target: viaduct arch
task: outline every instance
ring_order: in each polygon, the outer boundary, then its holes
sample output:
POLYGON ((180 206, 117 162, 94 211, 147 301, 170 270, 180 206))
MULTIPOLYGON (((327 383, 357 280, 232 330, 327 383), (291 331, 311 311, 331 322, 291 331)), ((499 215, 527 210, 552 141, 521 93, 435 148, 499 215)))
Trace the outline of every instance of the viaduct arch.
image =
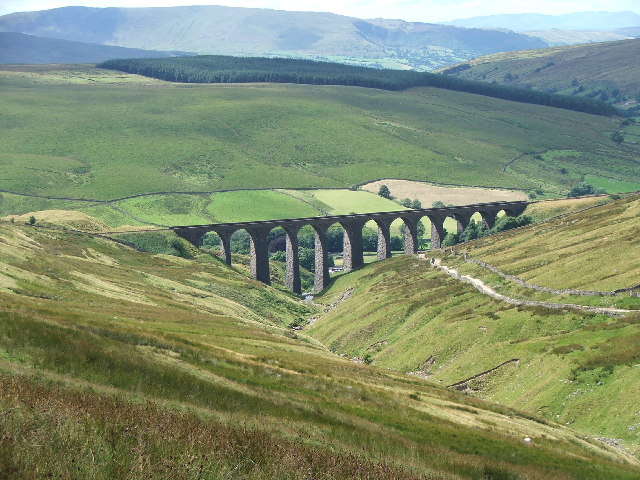
POLYGON ((460 206, 345 215, 289 219, 187 226, 175 226, 170 228, 179 236, 198 246, 202 243, 203 235, 214 231, 220 238, 222 257, 227 264, 231 266, 231 253, 230 249, 231 237, 236 231, 244 230, 250 235, 250 268, 253 278, 266 284, 270 284, 268 236, 272 229, 280 227, 284 230, 286 238, 286 286, 297 293, 301 293, 300 269, 298 261, 298 233, 303 226, 311 226, 315 232, 315 270, 314 291, 322 291, 329 283, 327 232, 332 225, 339 224, 344 230, 344 246, 343 251, 344 271, 349 271, 364 265, 362 229, 367 222, 374 221, 378 228, 378 242, 377 259, 381 260, 391 257, 390 240, 390 227, 394 220, 401 219, 405 224, 404 254, 416 254, 418 247, 417 223, 424 217, 428 217, 431 223, 431 249, 439 249, 446 233, 444 227, 444 218, 451 217, 456 220, 458 233, 468 225, 473 214, 479 213, 485 226, 489 228, 493 227, 499 212, 503 211, 509 216, 517 216, 524 211, 529 202, 523 201, 495 202, 460 206))

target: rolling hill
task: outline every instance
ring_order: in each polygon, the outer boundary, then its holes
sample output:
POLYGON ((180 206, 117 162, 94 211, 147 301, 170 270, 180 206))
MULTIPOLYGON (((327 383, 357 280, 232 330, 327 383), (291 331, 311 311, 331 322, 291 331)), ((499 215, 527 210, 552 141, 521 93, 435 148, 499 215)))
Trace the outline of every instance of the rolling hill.
MULTIPOLYGON (((372 265, 336 279, 319 301, 330 305, 338 298, 348 298, 304 330, 335 352, 419 376, 444 385, 453 385, 474 395, 519 408, 602 438, 614 439, 637 452, 640 445, 638 410, 632 399, 639 395, 637 343, 640 335, 640 314, 634 312, 618 319, 567 307, 558 309, 537 305, 514 305, 478 292, 472 285, 453 278, 430 264, 429 260, 401 257, 372 265)), ((466 262, 461 253, 466 251, 469 259, 482 260, 538 286, 609 291, 636 285, 640 247, 637 236, 640 199, 637 195, 609 204, 457 246, 457 255, 441 252, 428 252, 459 273, 483 280, 499 292, 511 298, 565 304, 613 305, 638 311, 640 300, 626 292, 614 297, 547 293, 519 286, 478 265, 466 262)))
POLYGON ((49 38, 37 37, 25 34, 10 32, 0 32, 0 64, 42 64, 65 63, 96 63, 114 58, 150 58, 167 57, 179 54, 179 52, 167 52, 144 50, 85 43, 49 38))
POLYGON ((640 49, 640 39, 622 41, 568 46, 499 54, 482 57, 445 69, 444 73, 454 74, 462 78, 523 87, 532 87, 545 91, 594 97, 613 102, 622 102, 624 98, 635 102, 640 91, 640 65, 638 61, 640 49))
POLYGON ((602 11, 594 12, 589 11, 556 15, 534 14, 506 14, 475 17, 462 19, 458 19, 443 23, 449 25, 454 25, 469 28, 501 28, 521 32, 536 30, 558 29, 563 30, 593 31, 614 30, 640 26, 640 15, 631 11, 611 12, 602 11))
POLYGON ((541 40, 512 32, 467 29, 441 25, 381 20, 369 21, 327 13, 313 12, 291 12, 275 10, 211 6, 193 6, 162 8, 102 8, 70 7, 34 12, 14 13, 0 17, 0 31, 25 33, 31 35, 75 41, 149 50, 182 51, 211 54, 286 56, 313 58, 386 67, 432 69, 488 53, 546 46, 541 40))
MULTIPOLYGON (((88 200, 113 200, 141 193, 206 192, 237 188, 346 188, 380 178, 401 178, 451 184, 478 185, 562 193, 587 176, 612 182, 639 182, 638 145, 627 141, 617 145, 609 136, 622 127, 617 119, 433 88, 394 92, 351 87, 276 84, 182 85, 90 68, 38 68, 4 69, 1 78, 4 114, 0 119, 0 139, 5 147, 0 155, 0 190, 27 195, 18 211, 9 196, 0 206, 4 215, 43 209, 37 196, 64 197, 88 200)), ((51 201, 46 208, 60 208, 51 201)))
POLYGON ((317 307, 299 301, 285 293, 250 280, 204 255, 192 260, 139 253, 105 239, 3 222, 0 226, 0 428, 3 432, 0 471, 6 479, 41 475, 110 478, 200 478, 204 476, 234 478, 347 478, 412 479, 442 477, 460 479, 525 477, 535 479, 632 479, 638 476, 637 461, 626 454, 555 423, 467 396, 401 373, 360 364, 332 354, 314 340, 288 327, 317 312, 317 307))
POLYGON ((542 40, 550 46, 622 40, 639 36, 637 30, 640 26, 640 15, 631 11, 619 12, 603 12, 581 12, 558 15, 528 14, 510 14, 494 15, 454 20, 442 23, 449 25, 454 25, 468 28, 507 29, 528 35, 542 40))

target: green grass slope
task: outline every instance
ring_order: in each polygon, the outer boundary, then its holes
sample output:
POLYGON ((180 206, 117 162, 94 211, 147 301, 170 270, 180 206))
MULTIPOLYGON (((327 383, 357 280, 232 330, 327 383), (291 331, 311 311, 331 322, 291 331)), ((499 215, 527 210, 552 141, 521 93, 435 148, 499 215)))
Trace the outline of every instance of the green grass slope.
POLYGON ((459 247, 473 257, 486 262, 509 274, 515 275, 530 283, 558 289, 565 288, 608 291, 630 287, 639 283, 640 261, 640 197, 635 195, 619 201, 524 228, 503 235, 490 237, 459 247))
MULTIPOLYGON (((35 73, 10 72, 0 76, 4 114, 0 120, 0 140, 4 146, 0 158, 0 190, 31 194, 108 200, 140 193, 184 191, 211 191, 232 188, 346 187, 379 178, 403 178, 446 183, 523 188, 544 187, 546 191, 565 191, 585 175, 636 182, 640 177, 636 145, 627 141, 617 146, 609 137, 618 127, 618 120, 557 109, 511 102, 469 94, 427 88, 395 93, 361 88, 286 85, 180 85, 150 81, 152 85, 134 82, 118 85, 99 83, 70 84, 67 75, 52 78, 40 70, 47 83, 33 80, 35 73), (557 152, 566 152, 540 160, 530 152, 557 152)), ((84 75, 91 78, 91 68, 84 75)))
MULTIPOLYGON (((601 438, 615 439, 637 452, 640 446, 639 415, 635 399, 640 394, 638 344, 640 340, 640 317, 636 313, 617 319, 573 309, 558 310, 542 307, 515 306, 493 299, 431 267, 428 260, 402 257, 377 263, 338 278, 319 301, 329 304, 350 291, 350 297, 310 326, 307 332, 335 352, 365 359, 376 364, 416 374, 447 386, 495 369, 466 384, 466 390, 480 397, 521 409, 601 438)), ((530 267, 555 286, 589 286, 609 289, 637 283, 639 250, 638 235, 638 201, 636 197, 457 247, 485 261, 495 261, 502 269, 518 274, 524 270, 509 268, 510 262, 526 262, 531 257, 530 267)), ((444 256, 443 262, 464 273, 480 277, 502 293, 504 284, 498 277, 467 266, 460 256, 444 256)), ((539 298, 523 290, 507 289, 505 295, 572 304, 572 297, 539 298)), ((610 303, 633 300, 628 297, 607 297, 610 303)))
POLYGON ((142 254, 103 239, 3 222, 0 226, 0 369, 0 473, 3 478, 55 477, 96 478, 330 478, 524 478, 537 479, 636 478, 639 471, 628 456, 556 425, 432 385, 414 377, 353 362, 331 354, 317 342, 285 326, 315 313, 316 308, 247 278, 204 256, 196 260, 142 254))
MULTIPOLYGON (((640 45, 640 39, 613 42, 591 43, 534 50, 501 53, 478 58, 453 67, 449 71, 462 78, 515 86, 532 86, 541 90, 564 94, 590 95, 603 90, 607 95, 605 100, 613 100, 617 97, 627 97, 633 101, 640 90, 640 67, 635 59, 640 45), (467 64, 470 68, 462 67, 467 64)), ((598 92, 596 98, 601 97, 598 92)))

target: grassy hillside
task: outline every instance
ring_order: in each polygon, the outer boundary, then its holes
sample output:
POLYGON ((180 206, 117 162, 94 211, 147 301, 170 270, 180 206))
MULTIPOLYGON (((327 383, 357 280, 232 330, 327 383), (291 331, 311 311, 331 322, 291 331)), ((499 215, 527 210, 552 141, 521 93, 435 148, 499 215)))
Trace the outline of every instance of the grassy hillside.
POLYGON ((256 282, 204 257, 194 260, 141 254, 102 239, 4 223, 0 227, 0 361, 2 451, 0 469, 4 478, 22 478, 39 475, 108 478, 257 478, 481 478, 635 478, 639 469, 624 462, 625 455, 567 429, 391 371, 364 365, 331 354, 317 342, 286 327, 314 314, 316 308, 256 282))
MULTIPOLYGON (((618 120, 545 107, 519 104, 468 94, 427 88, 398 93, 358 88, 285 85, 202 85, 185 87, 169 83, 140 84, 137 76, 129 84, 108 85, 103 71, 85 70, 85 84, 70 85, 68 70, 57 76, 41 69, 22 75, 14 70, 0 76, 5 114, 1 120, 0 139, 5 147, 0 155, 0 189, 20 193, 108 200, 140 193, 167 191, 210 191, 228 188, 257 188, 346 187, 379 178, 391 177, 473 185, 484 185, 565 191, 585 175, 638 182, 637 146, 627 142, 617 146, 609 137, 618 127, 618 120), (90 79, 94 72, 104 83, 95 85, 90 79), (529 152, 541 152, 540 159, 529 152)), ((119 75, 111 73, 113 82, 119 81, 119 75)))
POLYGON ((521 229, 516 232, 488 238, 461 247, 473 257, 484 261, 533 284, 555 288, 568 288, 588 290, 611 290, 633 286, 639 283, 638 273, 640 269, 640 239, 637 232, 640 227, 640 199, 637 195, 616 202, 521 229))
MULTIPOLYGON (((349 298, 309 327, 308 333, 330 347, 332 351, 421 376, 444 385, 450 385, 494 369, 460 387, 476 396, 513 406, 603 438, 615 439, 637 452, 640 445, 638 409, 632 400, 640 391, 637 372, 640 319, 636 313, 619 319, 571 309, 517 306, 495 300, 431 267, 427 260, 402 257, 371 265, 337 279, 321 298, 322 303, 329 303, 351 291, 349 298)), ((535 282, 554 286, 610 289, 629 286, 637 281, 640 246, 637 240, 638 197, 544 223, 459 246, 458 250, 468 250, 472 257, 496 263, 499 267, 535 282), (519 265, 530 264, 531 274, 527 274, 519 265)), ((552 296, 514 287, 490 272, 467 264, 458 256, 444 256, 443 262, 464 273, 479 277, 508 296, 566 303, 614 304, 638 309, 638 298, 552 296)))
POLYGON ((183 83, 282 83, 354 86, 396 91, 419 87, 433 87, 488 96, 494 98, 566 109, 587 113, 609 116, 618 115, 618 111, 607 103, 590 98, 550 94, 550 93, 462 79, 425 72, 408 71, 404 69, 375 69, 335 63, 295 59, 205 55, 164 59, 149 58, 109 60, 96 65, 100 68, 139 74, 158 79, 183 83))
POLYGON ((444 71, 449 71, 462 78, 515 86, 529 86, 546 91, 571 95, 590 96, 613 102, 621 102, 626 99, 635 101, 640 89, 640 65, 632 60, 637 54, 640 43, 640 39, 612 42, 592 43, 542 49, 502 53, 478 58, 444 71))

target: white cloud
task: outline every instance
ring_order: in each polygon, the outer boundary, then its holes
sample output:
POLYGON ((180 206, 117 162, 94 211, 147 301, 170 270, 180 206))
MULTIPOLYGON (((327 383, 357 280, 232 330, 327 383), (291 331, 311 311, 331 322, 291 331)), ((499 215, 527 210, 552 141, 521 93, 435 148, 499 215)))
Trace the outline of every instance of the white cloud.
MULTIPOLYGON (((504 13, 535 13, 558 14, 585 11, 617 11, 630 10, 640 13, 640 6, 637 0, 487 0, 326 0, 322 2, 302 2, 296 0, 108 0, 80 0, 71 4, 98 7, 118 6, 123 7, 138 7, 211 4, 242 7, 265 8, 288 10, 325 11, 363 18, 399 18, 410 21, 435 22, 467 17, 504 13)), ((22 11, 41 10, 69 5, 68 0, 3 0, 0 4, 0 14, 22 11)))

